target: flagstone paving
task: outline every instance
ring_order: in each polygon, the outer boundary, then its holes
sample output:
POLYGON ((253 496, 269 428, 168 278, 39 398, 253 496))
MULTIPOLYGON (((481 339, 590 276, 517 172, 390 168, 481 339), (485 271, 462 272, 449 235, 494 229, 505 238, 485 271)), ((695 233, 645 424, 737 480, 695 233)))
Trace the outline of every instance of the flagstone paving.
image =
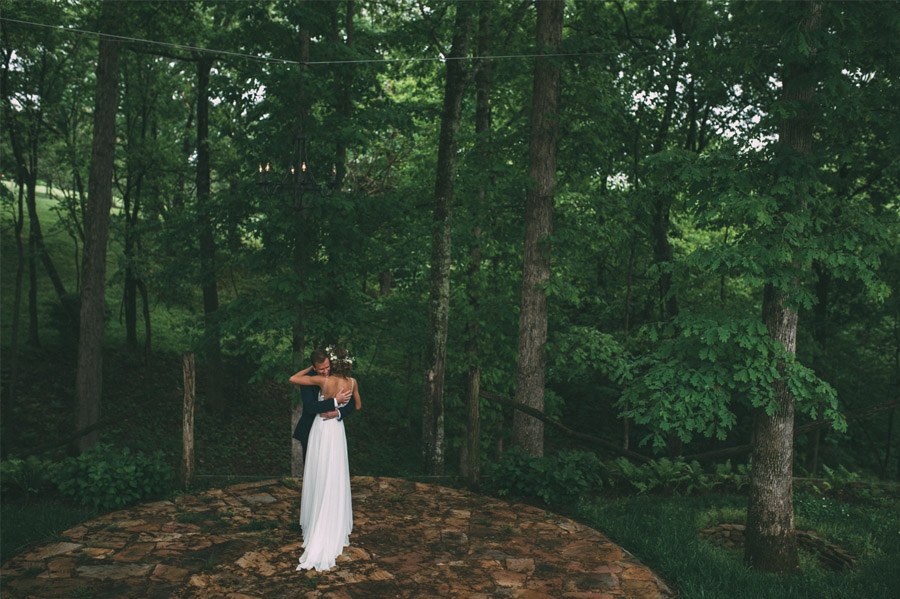
POLYGON ((674 593, 648 568, 596 530, 528 505, 513 504, 455 489, 391 478, 353 477, 354 526, 351 542, 330 572, 294 571, 301 550, 299 520, 299 480, 290 478, 241 484, 143 505, 93 518, 64 532, 58 541, 38 547, 9 560, 0 571, 3 597, 42 598, 64 597, 273 599, 277 598, 466 597, 574 598, 673 597, 674 593))

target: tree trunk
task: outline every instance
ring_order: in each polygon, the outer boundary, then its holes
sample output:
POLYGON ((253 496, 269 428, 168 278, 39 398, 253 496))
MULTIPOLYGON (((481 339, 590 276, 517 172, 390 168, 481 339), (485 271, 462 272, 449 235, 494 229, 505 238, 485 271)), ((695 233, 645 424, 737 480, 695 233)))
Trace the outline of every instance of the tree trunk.
POLYGON ((134 146, 145 147, 149 111, 146 87, 142 86, 137 91, 140 97, 140 110, 137 116, 128 120, 127 179, 126 188, 129 192, 126 196, 129 201, 124 201, 125 231, 125 267, 123 296, 126 330, 126 343, 130 349, 137 349, 137 311, 138 277, 135 266, 139 244, 138 228, 144 179, 144 167, 137 158, 134 146), (135 131, 134 121, 139 119, 139 131, 135 131))
MULTIPOLYGON (((817 282, 815 287, 817 302, 813 310, 813 336, 816 346, 816 351, 813 361, 813 370, 819 378, 826 380, 827 376, 825 364, 825 354, 827 350, 828 338, 827 318, 830 280, 830 276, 817 261, 814 266, 817 276, 817 282)), ((819 461, 819 450, 822 431, 822 427, 817 427, 809 439, 809 447, 807 455, 806 468, 812 477, 816 475, 819 461)))
POLYGON ((3 404, 5 408, 14 402, 17 390, 18 374, 18 359, 19 349, 18 345, 25 261, 25 251, 22 236, 24 225, 24 187, 23 174, 20 169, 17 175, 18 193, 17 210, 14 221, 14 231, 16 246, 17 263, 16 268, 14 298, 10 337, 10 380, 8 393, 3 404))
MULTIPOLYGON (((559 97, 560 93, 560 68, 555 58, 539 58, 535 59, 530 129, 528 187, 526 203, 523 277, 521 299, 516 386, 516 402, 543 412, 546 362, 545 348, 548 318, 545 286, 550 276, 550 256, 549 237, 552 233, 552 222, 557 151, 559 97)), ((538 53, 557 54, 561 47, 564 2, 560 0, 549 0, 537 4, 536 44, 538 53)), ((513 421, 513 441, 532 456, 543 456, 543 424, 538 420, 517 411, 513 421)))
POLYGON ((211 171, 208 133, 209 121, 209 97, 208 88, 213 59, 203 56, 197 60, 198 86, 197 109, 197 199, 200 236, 199 243, 200 270, 204 315, 204 342, 207 366, 207 395, 214 403, 221 404, 224 397, 223 386, 223 375, 218 320, 218 297, 214 233, 212 219, 212 209, 210 204, 211 171))
MULTIPOLYGON (((83 429, 96 423, 100 417, 102 388, 102 348, 104 331, 105 275, 109 216, 112 199, 112 181, 116 135, 115 125, 118 102, 119 42, 113 38, 102 37, 99 43, 91 164, 89 180, 88 209, 86 220, 80 314, 80 327, 76 384, 78 410, 75 429, 83 429)), ((121 3, 107 1, 102 4, 101 17, 105 31, 114 30, 120 19, 121 3)), ((99 434, 95 431, 80 438, 77 449, 82 452, 93 446, 99 434)))
MULTIPOLYGON (((799 566, 794 526, 792 482, 794 416, 794 399, 785 382, 780 380, 774 385, 778 405, 776 413, 770 416, 762 409, 756 409, 753 434, 753 447, 745 544, 745 559, 755 569, 786 574, 797 570, 799 566)), ((808 58, 801 62, 793 61, 786 63, 781 100, 791 107, 791 113, 782 120, 779 131, 779 149, 788 156, 793 155, 801 159, 810 153, 812 146, 812 103, 815 85, 809 76, 808 58)), ((764 288, 763 317, 769 335, 793 355, 796 351, 797 323, 797 310, 788 304, 788 294, 770 283, 764 288)), ((821 11, 820 4, 808 2, 809 11, 800 27, 807 32, 817 28, 821 11)), ((802 181, 797 181, 799 201, 794 204, 802 211, 807 209, 804 195, 809 186, 802 181)), ((800 283, 795 272, 791 282, 794 288, 800 283)))
MULTIPOLYGON (((794 399, 783 380, 774 384, 778 403, 778 411, 771 417, 763 410, 757 410, 754 421, 751 478, 745 542, 745 560, 757 569, 785 574, 798 568, 797 546, 794 534, 794 519, 792 497, 792 470, 794 414, 794 399)), ((763 315, 769 335, 782 344, 791 354, 796 351, 797 311, 787 305, 784 293, 766 284, 763 302, 763 315)))
POLYGON ((183 490, 191 487, 194 475, 195 465, 194 438, 195 396, 195 368, 194 353, 187 352, 182 355, 184 389, 183 402, 183 446, 181 466, 181 480, 183 490))
MULTIPOLYGON (((465 448, 465 462, 463 471, 470 487, 476 487, 480 479, 481 442, 480 427, 480 389, 481 373, 478 340, 481 333, 479 325, 479 307, 481 292, 480 278, 481 264, 481 240, 483 233, 479 224, 473 229, 473 240, 469 251, 468 282, 466 287, 471 319, 466 326, 467 333, 466 350, 468 365, 466 377, 467 437, 465 448)), ((476 153, 482 166, 487 168, 490 158, 491 111, 490 96, 492 85, 491 61, 487 60, 476 61, 475 74, 476 100, 475 127, 476 137, 476 153)), ((491 4, 485 2, 479 6, 477 42, 477 56, 489 56, 491 52, 491 4)), ((474 209, 475 220, 480 223, 486 195, 486 187, 483 183, 477 191, 474 209)))
MULTIPOLYGON (((305 24, 301 24, 299 29, 298 50, 300 66, 299 71, 300 78, 296 103, 298 108, 296 133, 298 136, 304 133, 309 110, 306 85, 310 47, 310 33, 305 24)), ((292 255, 292 265, 296 281, 301 285, 305 280, 307 261, 307 224, 304 220, 305 216, 301 196, 296 199, 295 212, 296 216, 292 255)), ((295 371, 303 368, 306 363, 306 348, 305 329, 303 321, 304 306, 298 302, 295 312, 295 318, 292 329, 292 363, 295 371)), ((303 405, 301 401, 293 398, 290 416, 291 468, 292 476, 302 476, 304 465, 304 455, 301 443, 292 437, 293 430, 302 414, 303 405)))
POLYGON ((425 391, 423 401, 423 446, 425 469, 429 475, 444 475, 444 409, 443 402, 449 316, 451 246, 451 229, 450 210, 453 194, 456 160, 456 134, 460 125, 461 106, 466 84, 466 62, 458 59, 467 56, 472 18, 472 8, 468 2, 456 3, 456 14, 450 59, 446 63, 446 76, 436 172, 433 220, 428 336, 426 343, 426 356, 428 368, 425 374, 425 391))
MULTIPOLYGON (((340 190, 346 177, 347 143, 345 131, 352 118, 352 90, 353 74, 352 65, 337 65, 334 78, 336 98, 336 109, 338 136, 336 141, 334 169, 332 187, 336 190, 340 190)), ((346 0, 346 11, 344 17, 344 28, 345 34, 344 45, 349 49, 353 47, 355 0, 346 0)), ((335 44, 339 43, 338 7, 335 3, 331 8, 331 41, 335 44)))
MULTIPOLYGON (((671 225, 670 212, 671 198, 668 194, 656 192, 653 199, 653 209, 651 231, 654 262, 660 268, 658 284, 660 316, 663 321, 672 320, 678 313, 677 299, 673 287, 673 249, 668 235, 671 225)), ((676 50, 672 57, 672 70, 669 77, 663 116, 653 147, 653 153, 662 152, 666 146, 676 101, 682 63, 681 51, 686 46, 678 6, 670 5, 676 50)), ((681 444, 678 438, 670 435, 668 446, 670 455, 677 455, 680 451, 681 444)))
POLYGON ((148 292, 145 284, 142 279, 137 279, 137 286, 141 296, 142 304, 142 312, 144 324, 144 351, 146 355, 149 355, 152 347, 152 336, 151 319, 148 292))
MULTIPOLYGON (((60 276, 45 245, 36 206, 36 190, 37 182, 36 159, 34 159, 29 174, 26 179, 27 183, 27 192, 26 196, 29 215, 30 233, 34 239, 34 247, 42 263, 60 302, 65 310, 69 305, 66 300, 67 293, 60 276)), ((73 313, 68 315, 73 319, 77 316, 73 313)))
POLYGON ((27 253, 28 261, 29 287, 28 298, 29 332, 29 338, 28 343, 31 347, 38 348, 40 347, 37 295, 38 290, 36 245, 32 227, 32 219, 29 217, 29 228, 28 249, 27 253))
MULTIPOLYGON (((126 193, 123 197, 123 210, 125 217, 124 248, 125 261, 123 291, 123 299, 125 318, 126 344, 129 349, 135 349, 137 345, 137 334, 136 330, 137 318, 137 288, 133 265, 134 255, 134 224, 132 220, 132 210, 130 193, 126 193)), ((131 186, 127 183, 126 188, 131 186)))

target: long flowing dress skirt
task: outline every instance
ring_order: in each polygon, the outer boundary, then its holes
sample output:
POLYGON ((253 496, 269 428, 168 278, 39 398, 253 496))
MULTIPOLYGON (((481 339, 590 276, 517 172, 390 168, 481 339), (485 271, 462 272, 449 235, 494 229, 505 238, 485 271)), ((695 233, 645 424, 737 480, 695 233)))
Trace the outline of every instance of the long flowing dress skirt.
POLYGON ((320 571, 334 567, 336 558, 349 543, 349 535, 353 527, 349 466, 344 423, 336 419, 324 420, 317 416, 310 432, 303 476, 300 521, 304 540, 303 545, 305 550, 301 557, 297 570, 313 568, 320 571))

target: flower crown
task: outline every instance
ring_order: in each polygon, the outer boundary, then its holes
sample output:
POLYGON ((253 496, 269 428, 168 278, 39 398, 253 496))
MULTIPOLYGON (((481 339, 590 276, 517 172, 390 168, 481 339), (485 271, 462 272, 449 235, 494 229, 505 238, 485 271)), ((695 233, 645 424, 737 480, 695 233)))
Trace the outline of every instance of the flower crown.
POLYGON ((329 346, 325 348, 325 352, 328 356, 330 362, 339 361, 347 362, 352 365, 354 362, 354 358, 350 354, 349 350, 345 350, 348 354, 342 358, 337 356, 335 352, 336 348, 333 346, 329 346))

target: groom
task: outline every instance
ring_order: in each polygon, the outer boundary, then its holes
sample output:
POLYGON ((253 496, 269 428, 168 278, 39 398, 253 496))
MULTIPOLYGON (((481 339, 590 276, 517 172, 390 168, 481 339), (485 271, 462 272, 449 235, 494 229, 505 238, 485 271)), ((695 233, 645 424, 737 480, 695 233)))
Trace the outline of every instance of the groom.
MULTIPOLYGON (((350 400, 352 396, 352 390, 343 390, 334 397, 319 401, 319 387, 313 386, 301 386, 301 397, 303 404, 302 414, 293 432, 293 438, 297 439, 302 445, 305 459, 310 432, 316 416, 326 419, 337 418, 341 420, 350 414, 355 408, 354 402, 350 400), (339 408, 342 403, 346 404, 339 408)), ((320 376, 330 376, 331 365, 327 354, 323 349, 317 348, 312 353, 310 358, 315 371, 320 376)))

